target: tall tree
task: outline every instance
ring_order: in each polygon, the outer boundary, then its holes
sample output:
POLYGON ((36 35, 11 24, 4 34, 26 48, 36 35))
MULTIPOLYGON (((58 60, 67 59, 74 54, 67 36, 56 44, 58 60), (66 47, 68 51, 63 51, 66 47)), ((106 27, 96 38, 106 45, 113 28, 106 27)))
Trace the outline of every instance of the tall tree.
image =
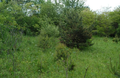
POLYGON ((94 24, 96 17, 96 13, 92 11, 88 8, 87 8, 82 11, 81 12, 79 15, 82 17, 83 21, 82 21, 84 26, 88 28, 94 24))
POLYGON ((109 35, 114 33, 114 29, 111 24, 111 20, 109 16, 109 12, 103 12, 103 13, 97 16, 97 26, 96 27, 98 31, 98 34, 102 36, 109 36, 109 35))
MULTIPOLYGON (((120 33, 119 28, 120 30, 120 7, 116 8, 112 13, 111 11, 109 15, 110 17, 111 21, 112 19, 112 27, 115 28, 116 31, 115 32, 113 35, 117 34, 119 31, 120 33)), ((119 35, 120 34, 118 34, 118 35, 119 35)))

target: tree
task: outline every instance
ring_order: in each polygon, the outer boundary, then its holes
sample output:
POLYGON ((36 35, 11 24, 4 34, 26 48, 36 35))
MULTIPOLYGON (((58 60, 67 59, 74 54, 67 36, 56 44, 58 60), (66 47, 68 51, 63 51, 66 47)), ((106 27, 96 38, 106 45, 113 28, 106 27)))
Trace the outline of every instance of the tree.
POLYGON ((51 19, 51 23, 52 22, 57 26, 59 23, 60 10, 57 8, 60 8, 59 5, 56 5, 49 1, 47 2, 46 2, 42 4, 41 3, 40 15, 39 16, 43 18, 45 16, 50 19, 51 19))
POLYGON ((103 12, 102 14, 98 15, 97 16, 96 24, 97 26, 96 27, 98 35, 103 36, 109 36, 109 35, 114 33, 115 30, 114 29, 111 24, 111 20, 109 16, 109 12, 103 12))
POLYGON ((50 18, 54 18, 55 17, 57 13, 55 9, 55 5, 54 4, 50 2, 45 2, 47 3, 41 4, 41 11, 40 15, 45 16, 45 15, 50 18))
MULTIPOLYGON (((1 3, 0 7, 1 11, 0 18, 1 22, 0 20, 0 51, 1 49, 0 53, 4 53, 5 54, 4 52, 8 52, 12 50, 15 46, 17 47, 18 40, 22 40, 20 38, 20 33, 19 29, 21 29, 17 23, 15 19, 15 12, 17 16, 17 10, 13 9, 12 6, 10 8, 9 2, 7 5, 5 2, 1 2, 0 5, 1 3)), ((16 4, 15 5, 16 7, 16 4)))
POLYGON ((120 7, 116 8, 113 12, 110 12, 109 17, 110 15, 110 19, 113 21, 111 22, 113 29, 114 27, 115 31, 112 35, 116 36, 114 35, 117 34, 120 38, 120 35, 118 34, 120 27, 119 29, 120 25, 119 27, 120 23, 120 7))
POLYGON ((78 11, 75 11, 74 9, 69 12, 70 11, 68 11, 66 16, 64 22, 61 23, 59 27, 60 27, 60 29, 61 39, 60 39, 62 43, 66 44, 68 47, 73 47, 71 48, 76 47, 78 47, 76 48, 82 49, 91 45, 92 45, 91 42, 91 40, 90 40, 92 36, 92 34, 89 30, 89 29, 83 27, 82 20, 82 18, 80 18, 77 12, 78 11))
POLYGON ((94 24, 96 17, 96 13, 89 10, 91 9, 87 8, 82 11, 81 12, 79 15, 82 17, 82 22, 84 26, 88 28, 94 24))

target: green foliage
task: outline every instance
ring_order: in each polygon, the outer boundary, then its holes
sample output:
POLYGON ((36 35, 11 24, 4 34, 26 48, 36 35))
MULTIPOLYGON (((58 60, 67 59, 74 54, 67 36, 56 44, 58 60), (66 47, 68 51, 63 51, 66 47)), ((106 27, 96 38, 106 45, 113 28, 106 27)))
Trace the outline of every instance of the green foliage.
POLYGON ((70 1, 72 0, 63 0, 61 1, 63 5, 64 3, 65 8, 68 9, 74 8, 75 9, 81 9, 85 6, 82 5, 84 5, 84 1, 74 0, 70 1))
POLYGON ((58 27, 57 27, 53 25, 50 25, 50 24, 46 26, 41 29, 41 35, 46 36, 48 35, 48 37, 58 37, 59 36, 59 32, 58 27))
POLYGON ((40 35, 45 36, 52 37, 56 37, 56 39, 59 35, 59 31, 57 26, 51 24, 47 24, 49 25, 44 25, 46 26, 42 27, 40 34, 40 35))
POLYGON ((25 13, 26 17, 27 16, 37 15, 40 14, 40 6, 39 2, 35 1, 30 1, 32 2, 29 2, 24 5, 23 6, 25 13), (26 11, 29 9, 31 11, 26 11))
POLYGON ((111 19, 110 21, 108 14, 110 13, 104 12, 103 13, 97 16, 96 25, 97 34, 100 36, 109 36, 109 35, 114 33, 115 32, 114 27, 112 27, 111 23, 111 19))
POLYGON ((45 49, 43 50, 55 47, 58 42, 57 38, 59 35, 58 27, 56 27, 53 25, 48 25, 42 28, 39 36, 39 41, 38 39, 39 43, 38 46, 41 48, 45 49), (54 43, 53 44, 53 42, 54 42, 54 43))
POLYGON ((3 12, 3 11, 7 6, 5 2, 5 0, 1 2, 0 3, 0 7, 1 11, 0 12, 4 13, 3 12))
POLYGON ((119 33, 118 35, 119 31, 119 27, 120 15, 120 7, 117 8, 113 11, 109 13, 109 17, 111 18, 108 18, 112 21, 111 24, 114 29, 115 29, 113 34, 112 34, 114 38, 116 34, 119 36, 119 33))
POLYGON ((82 18, 80 18, 77 12, 73 10, 69 12, 68 12, 64 21, 66 22, 61 23, 60 26, 61 42, 64 43, 69 47, 76 47, 80 49, 84 49, 82 48, 87 47, 91 45, 91 40, 90 40, 92 36, 92 34, 90 30, 88 29, 90 28, 84 28, 82 24, 82 18))
POLYGON ((105 42, 109 41, 108 40, 108 37, 106 37, 102 40, 105 42))
POLYGON ((118 27, 116 31, 118 31, 115 33, 119 36, 117 37, 120 37, 120 24, 118 24, 118 27))
POLYGON ((20 17, 17 15, 23 15, 22 9, 21 5, 20 7, 16 1, 10 1, 7 5, 7 10, 10 15, 17 18, 18 17, 20 17))
POLYGON ((56 25, 58 25, 59 21, 59 13, 60 15, 59 9, 60 7, 56 5, 49 1, 48 1, 45 3, 41 4, 40 17, 44 17, 45 16, 50 19, 51 19, 52 22, 56 25))
POLYGON ((19 48, 22 38, 22 29, 17 23, 15 19, 15 16, 13 16, 19 14, 16 12, 20 12, 20 7, 18 7, 16 3, 13 2, 8 3, 10 4, 5 4, 6 3, 2 2, 0 4, 3 5, 4 5, 4 7, 0 6, 1 10, 0 21, 1 19, 0 24, 0 48, 1 52, 0 50, 1 55, 4 54, 4 55, 9 54, 13 53, 11 52, 13 51, 20 50, 20 48, 19 48), (10 6, 11 3, 12 5, 14 3, 14 5, 10 6))
POLYGON ((1 52, 0 53, 4 54, 8 53, 6 54, 11 54, 11 50, 12 51, 16 50, 14 51, 19 50, 20 50, 19 46, 20 48, 20 44, 22 40, 22 30, 20 33, 19 29, 18 29, 14 26, 7 27, 7 26, 0 24, 0 48, 1 52))
POLYGON ((16 20, 19 26, 20 25, 24 30, 24 34, 29 35, 35 36, 40 34, 40 33, 45 31, 47 35, 48 34, 50 36, 54 35, 52 36, 58 36, 59 34, 58 27, 54 26, 53 23, 50 18, 47 18, 47 16, 42 17, 42 18, 35 15, 34 15, 30 17, 24 16, 26 17, 21 16, 16 19, 16 20))
POLYGON ((115 64, 117 65, 114 64, 114 66, 111 61, 111 57, 110 60, 110 65, 109 69, 111 73, 119 77, 120 77, 120 55, 119 57, 119 62, 115 64))
POLYGON ((37 70, 40 74, 44 73, 48 71, 48 65, 46 64, 46 60, 41 60, 41 62, 37 62, 37 70))
POLYGON ((2 56, 3 52, 4 50, 5 52, 5 48, 4 44, 6 40, 7 32, 8 32, 5 26, 1 24, 0 25, 0 51, 1 49, 0 53, 2 56))
POLYGON ((39 38, 38 42, 39 40, 38 47, 39 47, 43 49, 44 51, 48 49, 53 48, 55 45, 56 47, 57 41, 54 37, 42 36, 40 34, 39 38), (54 42, 54 43, 53 44, 53 42, 54 42))
POLYGON ((69 49, 67 49, 65 45, 60 43, 60 44, 56 46, 56 52, 54 60, 56 61, 61 60, 67 60, 68 56, 70 56, 70 52, 69 49))
POLYGON ((40 33, 41 25, 39 23, 39 18, 35 16, 27 17, 26 15, 25 17, 21 16, 16 19, 16 20, 18 24, 19 26, 20 24, 20 27, 24 28, 24 34, 29 35, 38 35, 40 33))
POLYGON ((6 25, 7 26, 8 24, 9 28, 11 26, 16 26, 17 28, 18 25, 16 21, 15 22, 15 17, 11 16, 8 12, 7 10, 6 12, 4 8, 3 13, 1 13, 0 18, 1 22, 0 20, 0 23, 6 25))
MULTIPOLYGON (((83 26, 87 27, 88 28, 94 24, 95 20, 96 16, 95 18, 96 14, 96 13, 91 11, 89 8, 84 9, 82 12, 81 10, 80 16, 82 16, 82 22, 83 26)), ((92 28, 94 28, 93 26, 92 28)))
MULTIPOLYGON (((1 9, 2 14, 0 16, 0 20, 2 20, 1 23, 5 25, 9 25, 12 26, 13 25, 18 27, 19 30, 20 28, 24 29, 24 34, 29 35, 33 35, 31 36, 36 35, 38 35, 40 32, 41 27, 39 23, 39 18, 38 17, 34 15, 35 16, 27 17, 24 13, 21 5, 20 7, 17 3, 18 2, 12 1, 10 1, 7 5, 6 3, 3 9, 1 5, 2 11, 1 9)), ((29 6, 33 3, 28 3, 27 5, 26 3, 26 8, 24 9, 28 8, 27 9, 32 9, 33 11, 37 9, 36 8, 37 4, 36 6, 31 8, 30 6, 30 8, 27 6, 29 6)))
MULTIPOLYGON (((105 37, 94 37, 93 35, 93 41, 95 44, 89 48, 81 51, 75 48, 73 49, 69 49, 69 52, 71 52, 71 54, 70 56, 72 60, 71 62, 69 57, 68 61, 67 59, 68 64, 63 62, 63 60, 54 62, 54 53, 56 52, 55 49, 48 50, 48 52, 44 53, 44 50, 42 53, 42 50, 38 47, 35 45, 39 42, 37 41, 38 37, 28 36, 27 36, 23 36, 23 40, 22 45, 23 50, 18 52, 18 51, 14 53, 15 57, 14 58, 16 59, 12 60, 13 56, 11 55, 5 56, 0 58, 0 77, 3 78, 18 78, 16 77, 22 78, 26 77, 27 78, 37 78, 41 77, 46 78, 58 78, 56 77, 65 78, 66 76, 66 72, 67 70, 68 77, 75 78, 116 78, 116 76, 109 72, 108 67, 109 61, 108 61, 110 56, 116 62, 118 62, 118 58, 115 56, 118 56, 120 52, 119 47, 120 44, 115 44, 113 43, 111 38, 108 38, 108 42, 107 43, 103 41, 103 38, 105 37), (69 71, 70 62, 74 65, 74 69, 73 71, 69 71), (15 68, 15 72, 14 69, 13 62, 14 60, 15 68), (86 70, 89 65, 89 67, 87 72, 87 74, 85 68, 86 70), (16 74, 14 75, 13 76, 13 71, 16 74), (28 41, 31 43, 30 45, 28 42, 28 41), (39 73, 42 71, 44 73, 39 73), (86 72, 86 76, 85 75, 86 72)), ((113 64, 113 62, 111 63, 113 64)), ((71 66, 72 68, 72 65, 71 66)))
POLYGON ((68 71, 71 71, 75 69, 75 65, 71 58, 71 49, 67 48, 64 44, 60 43, 58 43, 60 44, 56 46, 56 53, 54 55, 54 61, 56 61, 61 62, 62 60, 62 65, 66 67, 68 71))
POLYGON ((40 15, 45 16, 45 15, 50 18, 52 19, 53 18, 57 15, 56 8, 55 10, 55 5, 54 4, 50 2, 45 2, 47 3, 41 4, 41 11, 40 15))
MULTIPOLYGON (((40 4, 36 2, 32 2, 28 3, 24 6, 19 6, 17 2, 12 1, 7 3, 3 2, 0 3, 0 58, 0 77, 7 78, 17 78, 15 77, 24 78, 22 77, 31 78, 36 78, 40 77, 49 78, 56 78, 58 77, 63 78, 67 75, 72 78, 83 78, 83 74, 85 78, 112 78, 116 77, 114 76, 107 71, 107 67, 106 65, 108 58, 108 56, 114 56, 118 55, 119 51, 119 42, 118 44, 114 44, 111 39, 110 39, 106 37, 104 40, 108 42, 103 42, 103 39, 103 38, 96 38, 94 39, 95 45, 85 50, 79 51, 78 49, 77 51, 66 47, 67 46, 72 48, 75 47, 82 49, 91 45, 92 45, 92 40, 91 39, 92 35, 91 28, 94 23, 96 27, 94 28, 98 35, 102 35, 107 36, 114 33, 118 35, 118 37, 120 33, 119 20, 119 9, 118 9, 112 13, 111 11, 111 16, 110 18, 109 13, 105 13, 98 15, 97 15, 88 8, 83 6, 84 2, 83 3, 78 0, 61 0, 57 1, 59 2, 58 4, 56 0, 56 5, 51 2, 51 0, 47 0, 48 2, 43 1, 45 0, 39 0, 42 1, 40 4), (25 7, 25 10, 30 9, 33 13, 34 14, 28 17, 27 18, 27 14, 22 11, 22 7, 25 7), (22 40, 22 32, 24 28, 24 34, 27 35, 31 35, 29 36, 24 36, 24 38, 23 43, 22 40), (89 65, 91 69, 87 72, 87 68, 84 75, 84 69, 89 65), (62 43, 58 44, 59 40, 58 39, 60 33, 60 39, 62 43), (41 14, 36 14, 35 10, 39 11, 40 13, 41 14), (23 50, 19 50, 21 45, 23 50), (41 8, 41 12, 39 10, 39 8, 41 8), (62 65, 56 65, 56 63, 62 65), (33 3, 35 6, 32 7, 33 3), (45 54, 45 51, 49 51, 47 52, 45 54), (38 35, 37 38, 35 36, 38 35), (30 37, 30 36, 34 36, 34 37, 30 37), (60 31, 58 29, 59 27, 60 31), (75 71, 70 71, 73 70, 75 71)), ((114 67, 111 63, 111 69, 114 74, 118 75, 119 73, 119 65, 115 66, 114 67)), ((119 39, 119 38, 114 37, 116 38, 112 40, 118 43, 119 39)))
POLYGON ((114 37, 112 41, 118 43, 120 40, 118 36, 119 35, 115 35, 115 39, 114 37))

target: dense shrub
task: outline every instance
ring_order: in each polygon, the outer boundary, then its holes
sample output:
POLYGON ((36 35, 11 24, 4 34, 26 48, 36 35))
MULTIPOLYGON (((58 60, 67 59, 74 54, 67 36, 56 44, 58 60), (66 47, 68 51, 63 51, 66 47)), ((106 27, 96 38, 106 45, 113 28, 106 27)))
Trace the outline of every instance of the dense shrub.
POLYGON ((53 25, 48 25, 44 27, 42 27, 39 37, 39 38, 38 42, 39 40, 38 46, 43 49, 46 50, 47 49, 52 48, 57 45, 58 41, 57 36, 58 38, 59 34, 58 27, 56 27, 53 25))
POLYGON ((108 19, 111 19, 112 22, 111 23, 112 27, 115 29, 113 34, 110 35, 113 37, 115 37, 116 33, 119 37, 119 33, 120 27, 119 28, 120 15, 120 7, 117 7, 115 10, 110 12, 109 14, 110 18, 108 19))
POLYGON ((90 40, 92 36, 92 34, 90 30, 88 29, 90 28, 87 28, 83 27, 82 22, 82 18, 79 17, 77 12, 73 10, 73 11, 68 12, 65 18, 64 22, 60 23, 60 31, 61 39, 60 39, 62 43, 66 44, 68 47, 76 47, 80 49, 84 49, 83 48, 91 45, 91 40, 90 40))
POLYGON ((120 24, 119 24, 117 29, 117 33, 115 33, 119 36, 117 37, 120 37, 120 24))
POLYGON ((48 35, 48 37, 58 37, 59 35, 58 27, 57 27, 53 25, 49 25, 47 26, 42 28, 41 33, 41 35, 48 35))
POLYGON ((71 58, 71 49, 67 48, 64 44, 60 43, 60 44, 56 46, 56 53, 54 55, 54 61, 61 62, 62 60, 62 65, 66 67, 67 69, 68 70, 70 71, 74 70, 75 65, 71 58))
POLYGON ((3 54, 7 54, 14 53, 12 52, 18 50, 22 39, 22 32, 21 34, 22 30, 21 27, 18 25, 15 19, 15 16, 20 13, 20 8, 16 3, 12 2, 11 2, 8 4, 4 3, 4 1, 0 3, 1 12, 0 17, 0 21, 1 19, 0 24, 0 51, 1 57, 3 54), (15 5, 10 5, 11 3, 15 5))
POLYGON ((59 20, 59 16, 58 12, 59 12, 57 8, 58 8, 56 5, 49 1, 48 1, 45 3, 41 4, 41 8, 40 12, 41 10, 40 16, 42 17, 46 16, 52 20, 50 21, 54 21, 52 22, 56 25, 58 25, 59 20))
POLYGON ((70 53, 69 48, 68 50, 64 44, 60 44, 56 46, 56 51, 54 60, 57 61, 62 59, 63 60, 67 60, 68 56, 70 56, 70 53))
POLYGON ((39 23, 39 18, 35 16, 27 17, 26 15, 25 17, 21 16, 16 19, 16 20, 18 24, 19 25, 24 28, 24 34, 27 35, 38 35, 40 33, 41 25, 39 23))
POLYGON ((57 39, 53 38, 55 37, 42 36, 40 34, 39 38, 38 42, 39 40, 38 47, 39 47, 43 49, 44 51, 48 49, 53 48, 57 43, 57 39))
POLYGON ((118 43, 120 41, 120 37, 119 39, 118 35, 114 35, 116 36, 111 40, 114 42, 118 43))
POLYGON ((9 52, 14 51, 15 51, 19 49, 20 44, 22 40, 22 31, 19 31, 17 27, 16 29, 16 26, 6 26, 2 24, 0 24, 0 51, 1 49, 0 53, 3 54, 7 54, 5 53, 10 54, 12 54, 9 52))
POLYGON ((113 74, 117 76, 118 76, 118 78, 120 77, 120 57, 119 55, 119 59, 118 63, 112 64, 112 61, 110 57, 110 60, 109 71, 113 74))
POLYGON ((44 62, 38 62, 37 65, 37 70, 40 74, 45 72, 48 71, 48 64, 47 66, 44 59, 44 62))

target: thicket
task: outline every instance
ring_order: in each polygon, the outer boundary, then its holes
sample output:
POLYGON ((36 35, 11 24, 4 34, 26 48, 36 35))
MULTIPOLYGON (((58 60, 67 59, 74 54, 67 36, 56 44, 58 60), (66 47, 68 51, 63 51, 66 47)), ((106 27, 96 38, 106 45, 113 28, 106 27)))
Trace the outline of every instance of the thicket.
POLYGON ((25 17, 21 16, 16 19, 16 20, 19 26, 23 28, 24 30, 24 35, 36 36, 36 35, 40 34, 40 32, 41 26, 39 22, 40 22, 40 19, 38 17, 34 16, 29 17, 25 16, 23 16, 25 17))
POLYGON ((0 24, 0 48, 1 52, 0 50, 1 55, 4 54, 2 55, 7 54, 12 54, 10 53, 14 50, 19 50, 17 49, 21 50, 20 49, 19 47, 22 39, 21 40, 22 36, 21 37, 22 33, 22 27, 21 29, 15 20, 15 17, 12 15, 14 15, 14 11, 10 12, 9 11, 8 7, 10 7, 9 4, 4 3, 6 2, 2 2, 0 3, 1 5, 0 6, 1 10, 0 21, 1 19, 0 24), (5 7, 2 6, 3 4, 4 6, 5 7))

